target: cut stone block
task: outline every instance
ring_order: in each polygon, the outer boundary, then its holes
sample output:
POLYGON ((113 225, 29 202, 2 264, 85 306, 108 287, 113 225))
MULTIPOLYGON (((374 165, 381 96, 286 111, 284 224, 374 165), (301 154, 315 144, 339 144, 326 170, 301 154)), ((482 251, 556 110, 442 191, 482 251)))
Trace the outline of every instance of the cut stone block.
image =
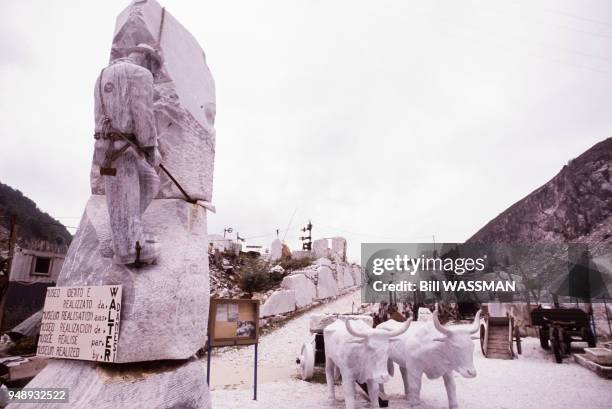
POLYGON ((319 240, 314 240, 312 247, 314 254, 315 252, 315 257, 320 258, 325 257, 329 257, 330 253, 330 251, 328 245, 328 240, 326 239, 317 239, 319 240))
POLYGON ((351 274, 350 273, 349 266, 345 265, 342 263, 338 263, 336 266, 336 276, 338 284, 338 289, 345 289, 352 286, 352 279, 350 279, 351 274))
POLYGON ((606 366, 598 364, 586 358, 583 354, 579 354, 575 353, 573 355, 576 362, 582 366, 594 372, 599 376, 603 378, 612 379, 612 366, 606 366))
POLYGON ((294 290, 278 290, 271 294, 271 295, 261 307, 260 311, 260 315, 264 317, 287 313, 295 310, 296 306, 296 294, 294 290))
POLYGON ((302 250, 295 250, 291 252, 291 254, 292 258, 296 259, 313 258, 314 258, 314 252, 310 251, 302 250))
POLYGON ((303 274, 294 274, 284 278, 281 284, 281 288, 287 290, 295 290, 295 304, 297 308, 302 308, 311 304, 314 298, 316 298, 316 288, 312 281, 308 277, 303 274))
POLYGON ((338 286, 336 281, 330 268, 326 266, 319 266, 317 272, 318 281, 317 284, 317 299, 325 299, 329 298, 334 297, 338 294, 338 286))
MULTIPOLYGON (((28 404, 27 408, 47 409, 84 408, 109 409, 125 408, 136 409, 166 409, 170 408, 199 409, 211 409, 211 400, 205 380, 206 366, 199 360, 171 362, 156 362, 118 366, 103 365, 91 362, 51 359, 46 367, 28 384, 28 388, 69 388, 70 403, 48 403, 28 404)), ((19 409, 24 405, 14 403, 6 408, 19 409)))
POLYGON ((327 259, 329 258, 322 257, 317 259, 314 264, 318 266, 331 266, 332 264, 331 260, 327 259))
POLYGON ((272 261, 276 261, 282 258, 282 249, 283 245, 281 241, 278 239, 276 239, 271 243, 270 248, 270 260, 272 261))
POLYGON ((342 261, 346 261, 346 253, 347 243, 345 238, 341 237, 335 237, 331 239, 331 254, 333 258, 342 261))
POLYGON ((362 271, 360 266, 355 265, 355 266, 352 267, 352 272, 354 284, 357 286, 361 286, 362 280, 362 271))
POLYGON ((598 364, 603 365, 608 365, 608 366, 612 365, 612 351, 608 349, 604 348, 584 348, 586 358, 598 364))
POLYGON ((355 285, 352 272, 352 268, 349 266, 345 266, 343 269, 344 287, 347 288, 352 287, 355 285))
POLYGON ((200 206, 174 199, 155 199, 144 214, 144 226, 159 239, 162 251, 157 264, 144 266, 138 269, 113 263, 109 219, 104 196, 93 195, 88 202, 77 232, 68 251, 57 285, 66 286, 123 285, 123 291, 120 333, 116 363, 171 359, 187 359, 203 346, 206 338, 209 302, 209 275, 208 267, 206 210, 200 206))

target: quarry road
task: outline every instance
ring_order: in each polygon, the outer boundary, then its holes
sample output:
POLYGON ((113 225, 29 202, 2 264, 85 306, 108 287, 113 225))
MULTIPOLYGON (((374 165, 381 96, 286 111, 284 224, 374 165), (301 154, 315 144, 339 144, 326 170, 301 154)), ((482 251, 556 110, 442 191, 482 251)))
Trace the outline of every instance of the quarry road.
MULTIPOLYGON (((359 306, 361 293, 357 291, 315 308, 260 338, 260 350, 258 400, 254 402, 252 389, 253 373, 253 346, 234 350, 216 350, 221 354, 213 356, 211 385, 212 407, 216 409, 267 409, 271 408, 312 409, 343 409, 342 388, 336 387, 336 402, 330 402, 327 398, 326 384, 319 368, 318 381, 304 382, 297 377, 297 369, 294 361, 302 344, 310 335, 308 328, 310 315, 328 312, 350 312, 353 301, 359 306)), ((478 373, 475 379, 467 379, 455 374, 459 407, 474 409, 539 409, 546 407, 561 409, 587 408, 592 409, 609 409, 612 398, 611 381, 600 378, 567 357, 562 364, 554 363, 550 352, 542 349, 537 338, 524 338, 523 343, 523 354, 516 360, 487 359, 481 353, 478 339, 474 341, 474 365, 478 373)), ((448 405, 442 378, 430 380, 423 376, 420 409, 447 409, 448 405)), ((407 403, 404 399, 401 378, 396 369, 395 376, 384 386, 390 399, 390 408, 407 408, 407 403)), ((360 409, 370 407, 360 393, 355 406, 360 409)))
MULTIPOLYGON (((309 310, 286 322, 279 327, 260 337, 258 351, 258 384, 297 379, 297 367, 295 360, 303 343, 310 339, 309 324, 310 316, 314 314, 331 313, 343 313, 352 312, 353 304, 356 310, 361 303, 361 292, 357 290, 348 294, 343 295, 332 301, 309 310)), ((224 389, 252 388, 253 378, 254 346, 245 346, 237 348, 221 348, 213 350, 210 385, 211 390, 224 389)))

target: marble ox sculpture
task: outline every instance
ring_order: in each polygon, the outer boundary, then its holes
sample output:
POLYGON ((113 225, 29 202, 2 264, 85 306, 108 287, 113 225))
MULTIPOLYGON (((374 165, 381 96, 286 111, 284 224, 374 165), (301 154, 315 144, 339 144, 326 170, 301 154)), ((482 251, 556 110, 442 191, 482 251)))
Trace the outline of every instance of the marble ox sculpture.
POLYGON ((407 330, 411 324, 411 320, 401 323, 396 329, 385 329, 371 328, 361 320, 338 320, 324 328, 324 336, 326 363, 325 367, 329 398, 335 400, 334 383, 337 375, 341 375, 344 392, 346 409, 355 409, 355 382, 367 383, 369 399, 372 405, 378 405, 378 398, 379 384, 385 383, 389 378, 387 364, 390 339, 398 336, 407 330))
MULTIPOLYGON (((437 311, 433 313, 432 321, 414 323, 410 330, 403 333, 390 343, 389 354, 389 361, 390 374, 393 375, 393 362, 398 363, 403 381, 406 398, 411 406, 419 405, 420 399, 421 380, 424 373, 430 379, 443 377, 450 409, 458 408, 455 383, 452 371, 456 371, 464 377, 471 378, 476 376, 473 360, 474 347, 472 336, 479 330, 480 320, 480 310, 476 315, 473 324, 468 328, 449 329, 440 324, 437 311)), ((396 321, 390 320, 381 324, 376 328, 383 328, 389 330, 396 330, 402 325, 396 321)))

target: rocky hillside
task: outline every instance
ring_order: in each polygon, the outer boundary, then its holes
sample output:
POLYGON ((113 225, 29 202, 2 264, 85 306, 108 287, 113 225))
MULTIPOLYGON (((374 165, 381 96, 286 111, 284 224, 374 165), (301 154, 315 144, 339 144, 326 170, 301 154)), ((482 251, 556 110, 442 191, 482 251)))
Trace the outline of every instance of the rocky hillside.
POLYGON ((612 138, 608 138, 594 146, 564 166, 559 173, 548 182, 516 203, 492 220, 469 239, 466 243, 524 243, 547 242, 612 242, 612 138))
POLYGON ((0 183, 0 245, 7 240, 10 223, 10 215, 15 214, 17 218, 18 231, 17 229, 18 240, 20 244, 45 242, 58 247, 63 247, 70 243, 72 236, 62 224, 38 208, 35 202, 24 195, 18 190, 14 189, 7 185, 0 183))

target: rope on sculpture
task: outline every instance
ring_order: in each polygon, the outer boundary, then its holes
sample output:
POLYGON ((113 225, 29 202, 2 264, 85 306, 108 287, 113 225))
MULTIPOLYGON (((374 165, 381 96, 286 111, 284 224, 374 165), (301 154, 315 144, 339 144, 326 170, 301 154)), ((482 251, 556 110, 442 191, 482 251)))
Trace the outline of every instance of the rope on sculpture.
MULTIPOLYGON (((135 140, 131 140, 126 134, 112 131, 112 121, 108 114, 102 91, 102 87, 103 77, 105 69, 102 69, 98 86, 98 92, 104 117, 101 132, 94 135, 97 140, 100 136, 104 139, 109 139, 109 147, 106 156, 104 165, 100 170, 101 175, 115 176, 116 174, 111 167, 112 162, 130 146, 138 153, 146 157, 147 153, 137 144, 135 140), (119 151, 114 151, 113 146, 113 142, 117 136, 123 139, 126 143, 119 151)), ((198 200, 193 199, 161 162, 159 166, 162 170, 177 187, 189 203, 197 204, 198 200)))
POLYGON ((161 41, 162 37, 163 29, 165 18, 165 7, 163 7, 162 10, 160 24, 158 35, 158 47, 160 50, 161 46, 161 41))
MULTIPOLYGON (((97 139, 100 135, 104 138, 110 138, 112 147, 112 142, 118 136, 123 139, 126 143, 122 148, 116 151, 111 150, 107 151, 105 163, 105 167, 101 168, 101 174, 106 174, 110 176, 115 176, 115 174, 110 166, 112 162, 118 158, 128 147, 132 147, 138 153, 146 157, 147 153, 133 140, 127 135, 120 132, 113 132, 111 120, 107 113, 102 91, 102 77, 104 72, 104 68, 100 74, 99 93, 100 101, 104 116, 104 120, 102 132, 94 135, 97 139)), ((183 195, 186 201, 193 204, 197 204, 208 209, 213 212, 215 212, 214 206, 208 202, 192 198, 171 173, 161 162, 158 166, 176 186, 183 195)), ((161 43, 165 18, 165 7, 163 7, 160 20, 160 24, 158 34, 158 52, 161 52, 161 43)))

